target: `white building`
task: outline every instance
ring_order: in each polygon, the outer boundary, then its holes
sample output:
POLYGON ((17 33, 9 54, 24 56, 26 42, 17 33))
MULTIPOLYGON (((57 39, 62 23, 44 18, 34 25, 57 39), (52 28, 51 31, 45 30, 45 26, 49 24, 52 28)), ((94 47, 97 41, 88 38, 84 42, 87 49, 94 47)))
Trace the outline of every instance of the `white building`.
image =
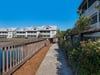
POLYGON ((28 38, 32 37, 37 38, 37 37, 44 38, 54 38, 56 34, 57 28, 56 26, 43 26, 39 27, 27 27, 19 29, 17 28, 0 28, 0 38, 16 38, 14 37, 19 38, 28 38))
MULTIPOLYGON (((92 30, 95 30, 100 29, 100 9, 96 8, 99 6, 100 6, 100 0, 83 0, 81 4, 82 5, 80 5, 78 10, 82 10, 81 11, 80 17, 82 15, 86 15, 91 17, 92 21, 90 27, 92 27, 92 30)), ((98 41, 99 40, 100 42, 100 33, 98 30, 98 32, 87 34, 84 35, 84 37, 88 38, 92 38, 94 40, 98 41)), ((90 30, 91 30, 91 29, 90 28, 90 30)))
POLYGON ((91 27, 100 27, 100 10, 96 7, 100 6, 100 0, 83 0, 83 1, 79 7, 79 10, 81 10, 81 15, 85 15, 90 16, 92 20, 91 27))

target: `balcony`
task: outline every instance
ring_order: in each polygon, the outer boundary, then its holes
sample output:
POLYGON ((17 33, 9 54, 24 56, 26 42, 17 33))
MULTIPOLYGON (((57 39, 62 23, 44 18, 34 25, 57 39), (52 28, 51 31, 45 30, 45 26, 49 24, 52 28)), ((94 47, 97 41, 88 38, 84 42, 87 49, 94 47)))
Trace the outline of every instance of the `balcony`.
POLYGON ((37 35, 37 33, 27 33, 27 35, 37 35))
POLYGON ((94 27, 98 26, 98 23, 96 23, 89 26, 94 27))
POLYGON ((50 33, 40 33, 40 35, 50 35, 50 33))
POLYGON ((0 33, 0 35, 8 35, 8 33, 0 33))
POLYGON ((15 35, 25 35, 27 34, 18 33, 15 35))
POLYGON ((100 1, 95 1, 88 9, 84 11, 83 15, 87 15, 90 16, 98 11, 96 8, 96 6, 98 6, 100 2, 100 1))

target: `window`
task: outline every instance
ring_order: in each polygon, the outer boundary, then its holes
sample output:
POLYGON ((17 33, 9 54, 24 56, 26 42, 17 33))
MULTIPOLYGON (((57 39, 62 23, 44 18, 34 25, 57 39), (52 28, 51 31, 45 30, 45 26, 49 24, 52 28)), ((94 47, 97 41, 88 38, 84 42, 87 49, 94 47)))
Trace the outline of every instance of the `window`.
POLYGON ((87 2, 83 7, 82 9, 82 13, 84 13, 87 9, 87 2))
POLYGON ((92 21, 91 24, 93 24, 97 23, 97 13, 96 13, 91 17, 92 21))
POLYGON ((50 33, 50 31, 47 31, 47 33, 50 33))
POLYGON ((45 28, 48 29, 50 28, 45 28))
POLYGON ((24 34, 26 32, 18 32, 16 33, 20 33, 24 34))
POLYGON ((0 33, 4 33, 5 34, 9 32, 0 32, 0 33))
MULTIPOLYGON (((99 22, 100 22, 100 13, 99 13, 99 22)), ((99 11, 100 12, 100 11, 99 11)))
POLYGON ((28 37, 36 37, 36 35, 28 35, 28 37))
POLYGON ((89 7, 97 0, 88 0, 88 7, 89 7))
POLYGON ((40 33, 50 33, 50 31, 40 31, 40 33))
POLYGON ((36 31, 29 31, 26 33, 36 33, 36 31))
POLYGON ((50 37, 50 35, 47 35, 47 37, 50 37))

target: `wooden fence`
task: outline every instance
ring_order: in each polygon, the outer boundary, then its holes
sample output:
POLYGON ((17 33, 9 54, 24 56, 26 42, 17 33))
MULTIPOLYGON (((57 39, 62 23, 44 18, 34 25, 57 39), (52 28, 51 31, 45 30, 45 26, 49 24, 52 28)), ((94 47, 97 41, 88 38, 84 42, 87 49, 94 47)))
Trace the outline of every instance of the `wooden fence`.
POLYGON ((33 39, 35 40, 31 39, 26 39, 28 40, 23 40, 17 41, 19 40, 14 41, 10 41, 9 43, 9 41, 5 43, 6 42, 0 42, 1 57, 1 61, 0 66, 1 67, 0 70, 1 70, 0 75, 10 75, 22 65, 28 60, 36 53, 43 47, 49 44, 49 40, 43 39, 33 39))

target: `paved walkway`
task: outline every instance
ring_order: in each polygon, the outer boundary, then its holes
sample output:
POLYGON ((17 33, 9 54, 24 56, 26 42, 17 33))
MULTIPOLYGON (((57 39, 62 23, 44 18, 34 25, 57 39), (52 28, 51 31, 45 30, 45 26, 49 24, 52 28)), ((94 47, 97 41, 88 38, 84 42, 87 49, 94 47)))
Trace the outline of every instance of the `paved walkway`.
POLYGON ((72 75, 72 71, 71 70, 66 63, 66 61, 63 54, 61 50, 59 49, 58 44, 54 44, 50 49, 47 54, 40 66, 36 74, 37 75, 72 75))

